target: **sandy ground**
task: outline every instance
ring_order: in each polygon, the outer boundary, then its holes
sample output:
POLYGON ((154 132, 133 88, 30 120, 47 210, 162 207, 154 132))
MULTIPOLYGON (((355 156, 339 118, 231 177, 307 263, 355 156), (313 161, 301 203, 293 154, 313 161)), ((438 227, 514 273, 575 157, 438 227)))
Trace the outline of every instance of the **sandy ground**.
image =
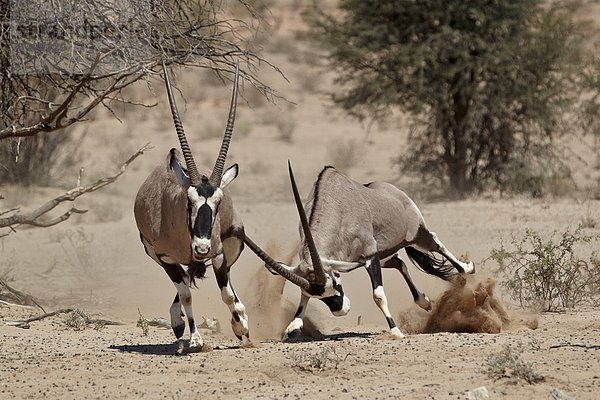
MULTIPOLYGON (((294 287, 285 287, 284 297, 276 296, 281 282, 265 273, 257 258, 246 250, 233 268, 232 281, 247 308, 254 347, 240 347, 231 330, 227 307, 222 303, 212 270, 193 292, 195 315, 218 318, 223 332, 203 331, 205 341, 214 351, 177 356, 172 330, 150 327, 147 337, 136 324, 140 314, 147 318, 167 317, 175 290, 165 273, 144 254, 131 212, 136 191, 151 169, 177 144, 161 83, 157 82, 158 107, 121 110, 122 123, 113 119, 107 111, 99 110, 92 121, 73 130, 76 136, 88 131, 83 144, 87 180, 107 174, 149 140, 156 147, 134 163, 118 182, 91 196, 78 200, 77 206, 91 211, 49 229, 22 229, 0 240, 0 274, 14 287, 36 296, 47 311, 76 306, 96 318, 118 321, 124 325, 71 327, 63 314, 32 323, 27 330, 6 323, 40 314, 41 310, 0 305, 0 399, 43 398, 243 398, 342 398, 398 398, 423 399, 466 398, 467 391, 485 386, 491 398, 547 399, 554 388, 578 399, 600 399, 600 310, 587 309, 539 316, 539 328, 513 328, 498 334, 411 334, 402 340, 392 340, 385 332, 386 322, 374 303, 366 270, 357 270, 344 276, 344 287, 354 306, 348 317, 333 317, 321 303, 310 302, 307 316, 325 336, 293 343, 279 343, 282 331, 292 317, 300 294, 294 287), (486 375, 487 359, 501 351, 506 344, 515 349, 546 380, 535 384, 507 379, 493 380, 486 375), (328 361, 320 367, 314 366, 314 360, 328 361)), ((267 70, 264 78, 294 103, 267 104, 245 86, 228 163, 239 162, 241 174, 230 186, 249 235, 282 258, 296 247, 298 218, 293 206, 285 162, 292 160, 301 192, 306 196, 321 167, 332 163, 359 181, 385 180, 395 182, 414 197, 430 227, 454 254, 467 256, 477 264, 477 275, 494 277, 495 264, 487 259, 492 249, 529 228, 547 235, 577 226, 582 220, 600 220, 600 202, 586 195, 600 176, 597 159, 589 142, 573 142, 578 157, 572 161, 580 193, 558 199, 501 198, 493 195, 453 202, 424 202, 421 195, 427 190, 399 175, 391 160, 409 151, 404 144, 407 129, 401 116, 393 118, 387 126, 365 127, 330 108, 320 89, 330 87, 331 77, 313 68, 319 57, 293 40, 295 27, 301 25, 297 14, 282 9, 268 57, 285 71, 289 84, 267 70)), ((193 70, 177 74, 176 84, 182 89, 188 103, 177 97, 196 161, 211 166, 220 144, 221 129, 226 118, 229 88, 193 70)), ((391 312, 409 328, 423 319, 398 272, 382 272, 391 312)), ((2 210, 18 204, 33 208, 61 189, 2 187, 2 210)), ((433 299, 440 297, 447 284, 411 269, 415 282, 433 299)), ((67 187, 75 182, 78 171, 68 171, 62 179, 67 187)), ((600 234, 599 225, 585 229, 588 234, 600 234)), ((581 249, 587 255, 595 248, 581 249)))

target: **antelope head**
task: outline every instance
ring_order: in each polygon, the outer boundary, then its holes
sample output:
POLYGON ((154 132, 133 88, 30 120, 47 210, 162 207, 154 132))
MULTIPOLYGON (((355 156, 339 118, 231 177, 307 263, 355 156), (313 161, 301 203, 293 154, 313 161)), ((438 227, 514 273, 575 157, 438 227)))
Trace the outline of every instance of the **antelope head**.
POLYGON ((341 278, 339 274, 329 268, 324 268, 311 233, 305 211, 299 194, 290 161, 288 167, 292 189, 304 236, 303 246, 307 247, 311 260, 302 259, 295 268, 274 260, 247 237, 245 241, 252 250, 256 254, 265 262, 265 266, 272 272, 280 275, 301 288, 305 295, 319 299, 325 303, 334 315, 346 315, 350 310, 350 300, 345 296, 341 282, 341 278))
POLYGON ((204 259, 210 257, 213 233, 219 207, 223 194, 223 189, 237 177, 239 165, 235 164, 223 172, 232 133, 235 117, 239 76, 239 65, 235 67, 236 71, 228 119, 220 151, 210 177, 199 173, 192 155, 175 102, 169 77, 166 67, 163 61, 163 69, 168 97, 175 127, 186 167, 181 166, 174 154, 174 149, 171 150, 171 168, 180 183, 187 193, 188 201, 188 224, 191 237, 191 249, 193 257, 197 259, 204 259))

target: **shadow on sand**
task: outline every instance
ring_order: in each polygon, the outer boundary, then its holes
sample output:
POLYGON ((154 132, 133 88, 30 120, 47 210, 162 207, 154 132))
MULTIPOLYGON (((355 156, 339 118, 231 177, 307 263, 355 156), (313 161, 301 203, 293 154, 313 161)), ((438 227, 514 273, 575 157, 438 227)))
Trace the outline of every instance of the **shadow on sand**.
MULTIPOLYGON (((178 355, 178 343, 170 343, 168 344, 141 344, 119 345, 110 345, 109 349, 127 353, 135 353, 149 355, 178 355)), ((296 343, 319 342, 339 341, 354 338, 361 338, 366 339, 375 337, 378 334, 370 332, 342 332, 344 333, 326 334, 322 334, 314 336, 306 336, 302 335, 299 337, 287 340, 286 343, 296 343)), ((229 345, 218 345, 213 348, 207 349, 200 352, 212 351, 235 350, 245 348, 254 347, 237 344, 229 345)), ((256 347, 260 347, 261 343, 271 343, 280 341, 267 341, 263 342, 258 342, 256 347)), ((188 354, 197 353, 186 351, 182 355, 188 354)), ((185 348, 188 348, 189 343, 185 343, 185 348)))
POLYGON ((178 351, 179 347, 177 342, 166 344, 143 344, 121 345, 111 345, 109 349, 127 353, 134 353, 150 355, 173 355, 177 356, 198 353, 204 353, 214 351, 233 350, 251 347, 254 347, 250 345, 235 344, 227 345, 220 344, 213 347, 206 343, 203 349, 193 350, 190 351, 189 346, 189 342, 185 340, 184 347, 184 351, 180 354, 178 351))
POLYGON ((113 345, 109 346, 109 349, 129 353, 135 353, 151 355, 177 355, 178 345, 177 343, 172 343, 168 344, 143 344, 121 345, 113 345))
POLYGON ((316 342, 339 341, 347 339, 356 338, 361 338, 366 339, 375 337, 378 333, 368 332, 340 332, 342 333, 329 334, 305 335, 303 334, 298 337, 288 339, 285 343, 295 343, 316 342))

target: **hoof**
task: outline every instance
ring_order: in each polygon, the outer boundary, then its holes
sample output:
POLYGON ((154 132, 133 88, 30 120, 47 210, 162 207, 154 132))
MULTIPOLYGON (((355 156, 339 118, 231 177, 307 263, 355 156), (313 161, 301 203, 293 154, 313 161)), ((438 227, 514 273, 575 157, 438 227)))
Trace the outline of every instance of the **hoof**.
POLYGON ((301 333, 301 329, 295 329, 289 332, 286 332, 282 339, 282 342, 286 342, 288 341, 299 337, 301 333))
POLYGON ((238 322, 232 315, 231 324, 233 332, 235 335, 239 340, 243 340, 243 337, 249 337, 249 331, 248 326, 247 317, 243 316, 242 318, 241 316, 238 322))
POLYGON ((470 274, 475 274, 476 270, 475 265, 474 266, 473 262, 469 262, 469 263, 472 267, 470 274))
POLYGON ((177 353, 178 355, 182 355, 185 354, 185 345, 183 340, 181 339, 179 339, 177 343, 178 345, 177 353))
POLYGON ((391 335, 395 338, 393 339, 401 339, 405 338, 405 336, 400 330, 398 327, 395 327, 390 330, 391 335))
POLYGON ((244 336, 241 340, 241 342, 240 346, 243 348, 256 348, 260 347, 253 342, 252 342, 248 336, 244 336))
POLYGON ((418 306, 424 310, 430 312, 432 309, 432 304, 429 298, 425 294, 421 293, 421 297, 420 297, 415 301, 418 306))
POLYGON ((194 346, 191 345, 187 347, 183 344, 183 341, 179 341, 178 346, 177 355, 184 355, 192 353, 203 353, 210 352, 213 350, 212 346, 205 344, 194 345, 194 346))

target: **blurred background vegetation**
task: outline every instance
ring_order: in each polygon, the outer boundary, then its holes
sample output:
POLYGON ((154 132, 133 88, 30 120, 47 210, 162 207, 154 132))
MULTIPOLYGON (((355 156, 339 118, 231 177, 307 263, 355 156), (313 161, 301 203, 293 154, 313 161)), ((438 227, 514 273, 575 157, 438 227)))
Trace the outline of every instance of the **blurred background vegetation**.
POLYGON ((459 0, 402 1, 391 0, 340 0, 337 9, 324 10, 317 1, 306 15, 313 29, 309 35, 323 46, 328 56, 328 67, 335 70, 337 86, 330 96, 335 104, 357 118, 384 121, 397 109, 409 114, 412 126, 407 152, 396 161, 403 172, 415 173, 457 198, 491 188, 507 192, 526 192, 536 196, 545 195, 546 183, 569 178, 570 169, 556 140, 569 135, 600 135, 598 120, 600 105, 600 67, 596 34, 589 25, 575 18, 583 3, 570 1, 510 0, 467 2, 459 0))

